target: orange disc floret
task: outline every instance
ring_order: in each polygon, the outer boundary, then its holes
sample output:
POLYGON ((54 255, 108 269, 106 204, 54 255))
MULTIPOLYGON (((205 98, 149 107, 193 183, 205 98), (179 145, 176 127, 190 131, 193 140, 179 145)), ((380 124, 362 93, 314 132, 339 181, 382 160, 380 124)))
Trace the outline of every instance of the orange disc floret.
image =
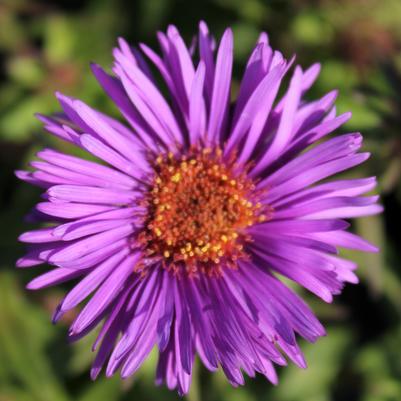
POLYGON ((224 266, 235 268, 237 258, 245 257, 244 244, 247 239, 244 229, 266 218, 257 199, 254 182, 246 176, 246 169, 241 169, 241 174, 232 159, 224 160, 220 149, 206 148, 200 151, 194 149, 186 155, 175 156, 171 153, 158 156, 154 166, 155 174, 151 188, 147 196, 148 213, 144 230, 140 236, 140 241, 146 249, 147 255, 161 258, 165 267, 177 272, 183 269, 190 275, 201 271, 213 275, 220 275, 224 266))

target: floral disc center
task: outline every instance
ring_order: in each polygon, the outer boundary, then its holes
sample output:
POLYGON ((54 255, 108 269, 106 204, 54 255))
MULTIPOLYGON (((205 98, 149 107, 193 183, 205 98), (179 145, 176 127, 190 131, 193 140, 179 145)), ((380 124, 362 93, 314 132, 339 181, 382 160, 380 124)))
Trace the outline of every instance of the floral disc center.
POLYGON ((245 256, 244 243, 247 239, 244 230, 248 227, 265 219, 261 206, 257 201, 254 183, 248 178, 245 169, 240 170, 233 160, 223 160, 221 149, 206 148, 202 150, 193 150, 186 155, 178 156, 171 154, 158 156, 154 166, 155 177, 147 199, 148 212, 144 230, 139 239, 146 249, 148 257, 160 257, 163 261, 163 266, 175 272, 184 271, 190 275, 200 271, 211 275, 220 275, 224 266, 235 268, 237 258, 245 256))

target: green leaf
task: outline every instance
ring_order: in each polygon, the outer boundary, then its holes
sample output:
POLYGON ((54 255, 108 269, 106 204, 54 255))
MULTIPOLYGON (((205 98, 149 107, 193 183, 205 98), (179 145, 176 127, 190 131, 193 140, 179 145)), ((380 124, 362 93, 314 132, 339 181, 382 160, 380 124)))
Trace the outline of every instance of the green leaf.
POLYGON ((45 47, 44 49, 47 59, 52 63, 58 64, 72 59, 75 43, 77 39, 73 22, 64 15, 52 15, 51 17, 46 19, 45 30, 45 47))
POLYGON ((44 78, 45 73, 39 61, 36 59, 29 57, 17 57, 12 59, 8 65, 9 75, 13 79, 19 84, 27 88, 35 88, 44 78))
POLYGON ((330 399, 330 389, 334 382, 341 366, 342 360, 352 341, 352 333, 344 329, 333 328, 328 330, 327 337, 322 338, 315 344, 302 344, 301 347, 303 349, 308 366, 306 370, 301 369, 292 364, 283 369, 281 379, 279 385, 272 391, 272 399, 279 401, 325 401, 330 399))
POLYGON ((332 26, 325 21, 318 13, 314 13, 307 9, 307 12, 303 13, 297 15, 293 22, 292 27, 292 33, 297 41, 309 46, 314 46, 327 44, 331 41, 334 34, 332 26))
POLYGON ((121 392, 121 380, 117 375, 114 377, 109 379, 105 378, 98 379, 96 382, 90 382, 86 388, 79 397, 74 400, 78 401, 96 401, 103 400, 112 401, 116 401, 120 399, 121 392))
POLYGON ((2 358, 2 363, 8 368, 8 373, 13 380, 18 382, 25 392, 31 394, 33 400, 42 401, 68 401, 69 398, 54 372, 46 355, 46 347, 50 338, 47 329, 50 322, 45 323, 43 314, 39 311, 23 297, 12 274, 3 271, 0 275, 0 354, 2 358))

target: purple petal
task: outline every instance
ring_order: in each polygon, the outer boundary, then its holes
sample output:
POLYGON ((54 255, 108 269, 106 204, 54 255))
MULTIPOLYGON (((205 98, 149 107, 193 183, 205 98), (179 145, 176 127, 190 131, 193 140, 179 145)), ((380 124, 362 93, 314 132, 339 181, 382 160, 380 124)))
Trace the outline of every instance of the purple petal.
POLYGON ((78 259, 83 256, 112 243, 126 237, 133 232, 133 228, 131 224, 125 224, 123 226, 100 233, 78 241, 70 245, 65 246, 61 250, 57 250, 49 257, 49 261, 56 263, 78 259))
POLYGON ((203 137, 205 133, 206 127, 206 111, 205 104, 203 96, 204 82, 205 76, 205 64, 201 60, 195 74, 191 89, 189 103, 189 127, 191 144, 196 145, 199 139, 203 137))
POLYGON ((105 185, 118 184, 119 186, 131 188, 136 184, 136 181, 126 175, 105 166, 79 158, 63 154, 59 152, 49 149, 45 149, 37 153, 37 156, 46 161, 55 165, 82 175, 99 179, 111 183, 105 185))
POLYGON ((109 277, 101 286, 77 317, 71 327, 70 332, 73 333, 79 333, 94 321, 106 308, 115 298, 125 284, 126 280, 131 273, 132 275, 133 268, 139 259, 141 254, 135 253, 126 257, 123 261, 123 253, 121 252, 110 258, 108 262, 110 264, 114 264, 116 267, 109 277))
POLYGON ((205 91, 207 104, 210 106, 212 95, 214 79, 214 69, 215 71, 213 56, 214 47, 213 46, 213 41, 210 36, 208 28, 205 22, 201 21, 199 24, 199 53, 200 59, 204 62, 205 66, 205 91))
POLYGON ((116 267, 119 262, 127 255, 128 251, 125 249, 118 253, 119 257, 112 257, 106 260, 98 266, 87 275, 69 292, 61 303, 60 310, 64 312, 69 310, 75 307, 97 288, 116 267))
POLYGON ((221 136, 221 132, 228 108, 230 90, 232 66, 233 62, 233 35, 231 30, 227 29, 224 33, 217 53, 216 66, 210 110, 210 114, 207 135, 208 139, 212 142, 218 141, 221 136))
POLYGON ((48 190, 47 192, 50 196, 63 201, 79 202, 93 204, 120 205, 124 205, 132 203, 136 197, 136 193, 128 190, 118 190, 110 188, 99 188, 90 186, 64 185, 55 185, 48 190))
POLYGON ((36 205, 37 210, 50 216, 63 218, 66 219, 73 219, 85 217, 97 214, 105 211, 116 210, 110 206, 100 205, 95 205, 80 203, 64 203, 46 202, 42 202, 36 205))
POLYGON ((69 269, 61 268, 56 268, 49 271, 37 277, 28 283, 26 287, 27 289, 34 290, 42 289, 47 287, 62 283, 78 277, 84 273, 80 271, 73 271, 69 269))

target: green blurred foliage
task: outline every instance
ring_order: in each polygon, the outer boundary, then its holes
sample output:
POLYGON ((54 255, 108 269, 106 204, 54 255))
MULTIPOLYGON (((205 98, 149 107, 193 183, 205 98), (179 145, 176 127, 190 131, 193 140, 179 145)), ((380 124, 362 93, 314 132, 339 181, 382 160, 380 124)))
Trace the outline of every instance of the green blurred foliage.
POLYGON ((66 330, 74 315, 69 315, 57 326, 51 326, 51 311, 60 299, 65 288, 50 289, 34 294, 25 292, 24 286, 37 272, 14 270, 14 262, 23 251, 15 237, 29 225, 22 218, 37 200, 39 191, 14 180, 13 171, 24 166, 39 148, 45 145, 76 152, 43 132, 39 123, 33 116, 34 112, 51 113, 59 110, 53 94, 56 89, 82 99, 90 104, 114 115, 116 111, 90 74, 87 62, 95 61, 107 67, 112 63, 111 49, 120 35, 133 43, 144 42, 156 47, 155 31, 175 22, 189 44, 199 19, 205 19, 218 38, 226 25, 232 25, 235 34, 236 76, 237 82, 252 46, 261 30, 268 31, 274 47, 281 49, 289 57, 296 52, 298 62, 305 67, 318 60, 323 63, 322 73, 309 96, 317 97, 334 88, 339 88, 338 111, 353 110, 353 117, 344 130, 361 130, 365 136, 365 148, 373 154, 366 166, 346 176, 378 175, 379 188, 386 210, 383 215, 359 220, 353 227, 355 231, 379 245, 383 251, 375 256, 348 252, 343 254, 359 262, 359 286, 348 286, 332 305, 326 305, 305 292, 304 296, 327 328, 328 336, 313 344, 301 342, 310 368, 303 371, 292 365, 279 369, 280 383, 276 388, 262 378, 248 379, 245 388, 235 389, 229 386, 221 372, 211 375, 197 363, 192 389, 187 398, 192 401, 252 401, 256 400, 293 401, 401 401, 401 254, 399 236, 401 211, 401 2, 396 0, 213 0, 194 2, 182 0, 61 0, 54 1, 0 0, 0 267, 0 401, 21 401, 178 400, 177 394, 154 386, 154 369, 157 357, 155 352, 136 376, 126 381, 102 378, 92 384, 87 374, 94 354, 89 350, 93 335, 75 344, 66 344, 66 330))

